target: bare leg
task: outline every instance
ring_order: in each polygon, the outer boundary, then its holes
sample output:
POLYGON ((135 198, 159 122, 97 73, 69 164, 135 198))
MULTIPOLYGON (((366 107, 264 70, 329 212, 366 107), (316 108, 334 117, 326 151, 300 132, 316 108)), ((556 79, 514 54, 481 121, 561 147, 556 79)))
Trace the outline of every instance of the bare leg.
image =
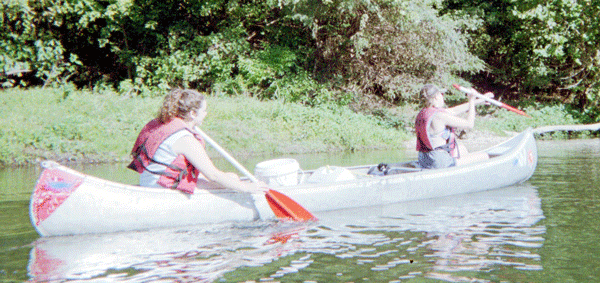
POLYGON ((468 155, 469 155, 469 152, 462 142, 459 142, 457 139, 456 144, 456 145, 458 149, 458 156, 454 156, 458 158, 468 155))
POLYGON ((460 155, 456 160, 456 166, 459 166, 467 164, 485 160, 489 159, 489 155, 485 152, 476 152, 472 153, 468 152, 467 148, 460 142, 457 141, 457 145, 459 154, 460 155))

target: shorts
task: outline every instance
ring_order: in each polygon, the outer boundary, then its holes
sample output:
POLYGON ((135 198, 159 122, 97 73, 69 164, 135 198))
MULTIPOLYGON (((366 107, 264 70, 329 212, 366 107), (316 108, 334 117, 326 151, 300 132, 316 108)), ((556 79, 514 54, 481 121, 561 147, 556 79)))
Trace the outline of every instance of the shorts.
POLYGON ((451 167, 456 165, 456 159, 453 157, 446 151, 442 149, 439 149, 428 152, 418 152, 418 161, 419 165, 423 168, 432 169, 444 168, 451 167))

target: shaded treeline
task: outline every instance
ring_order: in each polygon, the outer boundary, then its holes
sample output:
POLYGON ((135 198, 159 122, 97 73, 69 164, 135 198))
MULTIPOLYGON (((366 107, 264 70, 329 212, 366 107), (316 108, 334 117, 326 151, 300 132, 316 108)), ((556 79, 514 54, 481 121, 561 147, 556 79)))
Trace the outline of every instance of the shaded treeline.
POLYGON ((378 99, 399 103, 412 100, 422 84, 432 82, 447 85, 454 83, 469 85, 468 81, 496 91, 501 96, 522 102, 551 101, 572 104, 591 120, 598 118, 600 50, 600 0, 559 1, 525 1, 407 0, 403 1, 381 0, 280 0, 276 1, 224 0, 189 1, 158 0, 30 0, 4 0, 0 7, 2 15, 0 77, 2 87, 73 84, 88 88, 115 88, 118 92, 142 95, 164 94, 161 90, 174 86, 192 87, 217 94, 246 95, 295 101, 313 105, 331 101, 341 104, 378 99))

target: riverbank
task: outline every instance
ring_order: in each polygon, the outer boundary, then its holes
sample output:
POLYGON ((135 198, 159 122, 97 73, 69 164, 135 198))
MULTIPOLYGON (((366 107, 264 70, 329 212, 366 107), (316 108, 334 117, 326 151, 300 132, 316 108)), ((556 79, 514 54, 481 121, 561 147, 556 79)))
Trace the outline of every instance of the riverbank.
MULTIPOLYGON (((120 162, 129 160, 129 151, 143 125, 153 118, 162 102, 162 98, 122 96, 112 92, 94 93, 83 91, 66 92, 59 89, 34 90, 10 90, 1 92, 2 102, 0 108, 3 113, 11 113, 0 120, 0 164, 7 166, 34 164, 45 159, 74 162, 120 162)), ((318 107, 310 107, 279 101, 262 101, 249 97, 223 97, 209 96, 208 100, 208 115, 202 127, 204 131, 236 157, 271 154, 304 153, 334 151, 348 151, 399 148, 408 137, 408 133, 391 127, 382 126, 382 121, 376 117, 356 113, 345 107, 323 105, 318 107)))
MULTIPOLYGON (((27 90, 11 89, 0 92, 0 111, 6 115, 0 120, 0 166, 14 166, 36 164, 41 160, 50 159, 60 162, 124 162, 129 160, 129 151, 137 135, 146 122, 153 118, 162 102, 162 98, 121 95, 110 91, 96 92, 61 89, 38 89, 27 90)), ((335 105, 323 105, 312 107, 280 101, 263 101, 249 97, 209 96, 208 101, 208 115, 202 128, 235 157, 343 151, 360 151, 392 149, 412 150, 414 146, 414 134, 411 127, 417 106, 407 106, 384 109, 378 112, 386 115, 368 115, 354 112, 347 107, 335 105)), ((470 150, 482 149, 528 127, 579 123, 561 105, 523 109, 534 118, 528 118, 497 108, 481 107, 475 130, 467 131, 463 137, 470 150)), ((208 151, 215 157, 217 152, 208 151)))

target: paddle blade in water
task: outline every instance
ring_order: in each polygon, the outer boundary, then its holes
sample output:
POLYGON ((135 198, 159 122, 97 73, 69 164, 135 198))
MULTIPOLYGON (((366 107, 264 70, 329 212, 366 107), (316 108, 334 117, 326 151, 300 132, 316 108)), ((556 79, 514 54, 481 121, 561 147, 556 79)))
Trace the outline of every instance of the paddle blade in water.
POLYGON ((296 202, 283 194, 277 191, 273 190, 268 190, 265 196, 271 208, 275 214, 279 218, 287 218, 296 221, 301 221, 316 220, 316 217, 309 212, 296 202))

